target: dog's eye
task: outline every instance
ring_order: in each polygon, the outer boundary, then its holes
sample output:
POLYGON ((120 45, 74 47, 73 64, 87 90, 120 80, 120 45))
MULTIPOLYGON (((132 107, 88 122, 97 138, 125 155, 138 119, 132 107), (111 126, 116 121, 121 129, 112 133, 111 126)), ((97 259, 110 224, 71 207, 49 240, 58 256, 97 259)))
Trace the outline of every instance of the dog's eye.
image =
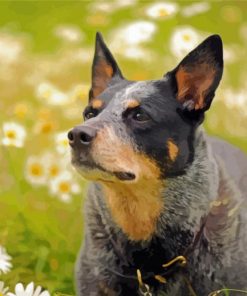
POLYGON ((133 119, 136 121, 142 122, 150 120, 150 118, 148 114, 142 110, 137 110, 133 115, 133 119))
POLYGON ((87 120, 91 118, 96 117, 98 113, 96 110, 91 110, 93 109, 86 111, 84 112, 84 116, 85 120, 87 120))

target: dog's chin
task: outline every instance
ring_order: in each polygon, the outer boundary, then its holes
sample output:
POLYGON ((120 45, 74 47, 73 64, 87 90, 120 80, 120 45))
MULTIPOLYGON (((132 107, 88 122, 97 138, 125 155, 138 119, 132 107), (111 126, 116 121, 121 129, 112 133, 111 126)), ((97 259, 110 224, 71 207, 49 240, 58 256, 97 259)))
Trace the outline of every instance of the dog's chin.
POLYGON ((117 171, 117 170, 112 172, 98 165, 90 163, 79 163, 72 160, 73 165, 77 171, 84 179, 92 181, 109 182, 114 182, 135 183, 136 181, 136 176, 134 173, 127 171, 129 172, 117 171))

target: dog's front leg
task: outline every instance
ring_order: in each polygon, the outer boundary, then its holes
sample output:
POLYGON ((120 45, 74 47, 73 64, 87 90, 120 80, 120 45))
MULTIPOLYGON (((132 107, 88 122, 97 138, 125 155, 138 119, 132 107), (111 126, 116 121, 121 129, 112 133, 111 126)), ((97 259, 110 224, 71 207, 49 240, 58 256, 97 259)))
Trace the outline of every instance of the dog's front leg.
MULTIPOLYGON (((109 283, 115 280, 110 277, 110 276, 105 268, 103 259, 109 258, 110 254, 104 254, 104 249, 96 249, 86 236, 84 243, 84 245, 80 253, 77 261, 76 270, 77 296, 115 296, 117 295, 109 283)), ((110 262, 106 263, 110 265, 110 262)))

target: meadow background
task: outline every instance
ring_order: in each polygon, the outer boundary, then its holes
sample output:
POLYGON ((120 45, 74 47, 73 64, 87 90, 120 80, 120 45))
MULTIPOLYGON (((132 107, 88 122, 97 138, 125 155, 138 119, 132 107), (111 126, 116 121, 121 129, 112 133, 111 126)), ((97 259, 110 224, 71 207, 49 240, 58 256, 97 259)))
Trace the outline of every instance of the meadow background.
MULTIPOLYGON (((101 31, 118 61, 125 76, 134 80, 141 80, 157 78, 173 68, 185 54, 210 34, 218 33, 222 36, 224 43, 225 67, 223 79, 205 123, 205 127, 208 132, 227 140, 247 153, 247 1, 212 1, 204 2, 180 1, 166 2, 117 0, 111 1, 0 1, 0 279, 12 292, 18 282, 26 285, 32 281, 46 289, 52 294, 56 292, 71 294, 75 293, 73 275, 74 265, 81 242, 83 227, 82 208, 86 190, 86 183, 75 174, 69 163, 69 151, 66 134, 70 128, 82 121, 82 111, 87 102, 88 90, 90 86, 91 66, 96 31, 101 31)), ((7 292, 0 285, 0 295, 4 296, 7 292)))

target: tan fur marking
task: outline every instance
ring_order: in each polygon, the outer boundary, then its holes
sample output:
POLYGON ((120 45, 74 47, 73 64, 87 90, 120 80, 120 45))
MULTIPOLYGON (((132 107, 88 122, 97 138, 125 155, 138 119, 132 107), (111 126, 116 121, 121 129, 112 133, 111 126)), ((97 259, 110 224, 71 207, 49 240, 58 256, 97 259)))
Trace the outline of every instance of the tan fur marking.
POLYGON ((167 142, 168 153, 171 160, 174 161, 175 161, 175 160, 177 157, 179 150, 178 146, 172 141, 174 140, 169 139, 167 142))
POLYGON ((128 100, 126 104, 126 107, 129 108, 135 108, 139 106, 140 106, 140 104, 137 100, 133 99, 129 100, 128 100))
POLYGON ((112 129, 106 127, 99 132, 92 147, 93 151, 92 155, 95 161, 107 170, 113 172, 131 172, 135 174, 137 180, 129 182, 122 182, 116 179, 113 183, 102 182, 103 187, 105 194, 107 203, 111 211, 112 216, 114 220, 128 237, 132 240, 138 241, 143 240, 148 240, 152 236, 156 229, 156 222, 163 208, 163 201, 161 196, 161 192, 163 184, 160 179, 160 171, 157 165, 147 157, 135 151, 130 144, 124 143, 119 141, 112 129))
POLYGON ((113 70, 111 66, 105 61, 101 59, 101 61, 100 59, 95 67, 95 70, 93 82, 93 97, 97 97, 100 93, 102 93, 107 86, 113 75, 113 70))
POLYGON ((103 101, 99 99, 94 99, 92 102, 92 106, 94 109, 98 109, 102 107, 103 105, 103 101))
POLYGON ((194 107, 195 110, 202 109, 204 106, 204 102, 207 92, 213 81, 215 75, 215 71, 206 63, 203 63, 193 70, 187 69, 181 66, 178 70, 176 74, 177 83, 178 87, 178 100, 182 103, 189 99, 193 100, 195 104, 194 107))

